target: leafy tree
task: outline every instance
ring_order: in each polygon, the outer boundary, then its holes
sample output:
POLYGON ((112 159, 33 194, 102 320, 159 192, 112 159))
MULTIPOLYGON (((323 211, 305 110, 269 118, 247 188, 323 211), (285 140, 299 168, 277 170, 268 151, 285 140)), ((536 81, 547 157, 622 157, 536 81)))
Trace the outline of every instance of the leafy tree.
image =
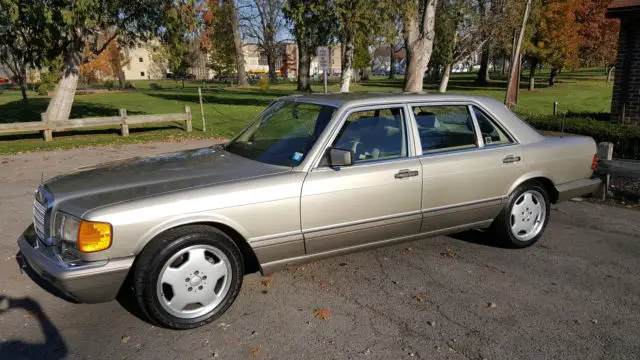
POLYGON ((0 0, 0 61, 12 74, 15 80, 19 83, 22 93, 23 101, 27 102, 27 86, 28 80, 27 69, 31 67, 40 68, 47 59, 47 24, 43 20, 49 13, 46 2, 32 1, 26 4, 19 0, 0 0))
POLYGON ((310 78, 310 68, 311 58, 316 54, 316 50, 318 46, 328 45, 332 38, 334 37, 337 26, 337 19, 329 6, 331 0, 290 0, 285 3, 283 12, 288 24, 292 27, 292 32, 296 39, 298 47, 298 67, 297 90, 305 92, 311 91, 310 78))
POLYGON ((209 54, 209 66, 216 72, 218 76, 226 76, 234 74, 236 70, 236 60, 237 60, 232 21, 232 11, 233 13, 236 5, 232 2, 226 2, 212 9, 212 20, 209 26, 213 29, 212 34, 207 36, 203 42, 202 48, 209 54))
POLYGON ((48 118, 53 121, 68 119, 78 81, 80 66, 92 60, 106 50, 112 41, 118 37, 124 46, 132 46, 139 40, 145 41, 156 36, 161 29, 169 1, 163 2, 152 0, 41 0, 37 1, 20 1, 21 11, 32 15, 32 21, 22 23, 21 30, 31 33, 41 31, 38 36, 47 51, 45 55, 50 59, 60 56, 63 64, 61 79, 57 86, 56 94, 51 100, 47 109, 48 118), (100 36, 105 29, 112 30, 112 35, 106 39, 100 36))
POLYGON ((407 92, 421 92, 423 89, 423 80, 433 49, 433 44, 435 37, 435 30, 436 8, 438 0, 409 0, 407 1, 400 1, 404 31, 405 46, 407 53, 407 66, 404 90, 407 92))
POLYGON ((356 37, 361 33, 367 40, 379 35, 381 27, 385 22, 390 1, 386 0, 335 0, 332 3, 333 10, 337 16, 339 25, 338 36, 343 48, 341 66, 342 64, 340 92, 348 92, 349 90, 354 62, 354 57, 356 37))
POLYGON ((369 51, 370 41, 365 34, 359 33, 356 37, 355 41, 354 52, 353 66, 356 71, 359 72, 361 71, 363 80, 366 80, 368 77, 367 72, 367 68, 371 66, 372 58, 371 54, 369 51))
POLYGON ((576 10, 576 20, 580 25, 579 37, 580 36, 579 55, 581 65, 589 67, 598 66, 605 66, 607 69, 607 79, 610 81, 617 53, 618 41, 618 36, 620 28, 620 23, 618 19, 607 19, 606 14, 607 8, 612 0, 600 1, 602 0, 585 0, 581 2, 576 10))
POLYGON ((564 67, 579 67, 580 24, 576 20, 576 12, 582 0, 543 0, 537 20, 535 33, 531 36, 527 54, 530 61, 530 89, 533 89, 533 80, 535 68, 539 62, 551 66, 549 85, 554 85, 558 71, 564 67))
POLYGON ((478 4, 478 0, 441 0, 438 4, 438 15, 435 26, 436 38, 434 44, 434 51, 430 65, 439 65, 443 68, 443 72, 440 83, 439 92, 446 92, 452 67, 469 56, 472 52, 481 48, 486 41, 488 34, 481 25, 484 19, 477 10, 478 4))

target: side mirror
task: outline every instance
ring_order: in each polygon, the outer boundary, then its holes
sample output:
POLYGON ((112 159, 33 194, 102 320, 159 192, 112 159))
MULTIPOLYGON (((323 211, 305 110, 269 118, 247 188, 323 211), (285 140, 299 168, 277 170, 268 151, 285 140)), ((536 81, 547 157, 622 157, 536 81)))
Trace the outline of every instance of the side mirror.
POLYGON ((353 151, 349 150, 334 148, 329 148, 328 154, 329 166, 349 166, 353 165, 353 151))

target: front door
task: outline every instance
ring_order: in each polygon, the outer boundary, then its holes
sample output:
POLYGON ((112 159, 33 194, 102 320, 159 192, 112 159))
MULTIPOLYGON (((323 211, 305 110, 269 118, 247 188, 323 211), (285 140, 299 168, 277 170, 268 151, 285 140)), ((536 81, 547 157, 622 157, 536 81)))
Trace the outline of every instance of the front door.
POLYGON ((414 155, 404 106, 390 106, 355 110, 347 114, 338 132, 328 146, 354 151, 354 165, 336 168, 319 166, 310 171, 303 184, 301 200, 301 223, 307 253, 312 254, 405 236, 417 234, 421 223, 421 195, 422 189, 421 164, 414 155))

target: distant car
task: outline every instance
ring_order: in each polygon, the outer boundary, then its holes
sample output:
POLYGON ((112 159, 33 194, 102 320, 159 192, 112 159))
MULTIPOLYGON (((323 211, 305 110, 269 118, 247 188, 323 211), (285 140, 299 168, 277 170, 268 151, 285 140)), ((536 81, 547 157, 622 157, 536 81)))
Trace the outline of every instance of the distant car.
POLYGON ((81 170, 46 181, 35 192, 33 224, 17 239, 25 267, 75 301, 91 303, 111 301, 119 291, 131 292, 145 315, 157 325, 177 329, 195 328, 216 319, 229 308, 240 291, 244 274, 258 270, 266 274, 288 267, 346 253, 472 229, 485 229, 491 239, 516 248, 528 247, 540 239, 551 215, 550 204, 593 191, 601 180, 592 176, 597 159, 595 141, 588 137, 544 137, 495 100, 489 98, 448 95, 333 94, 284 97, 274 102, 234 139, 224 145, 147 158, 134 158, 81 170))

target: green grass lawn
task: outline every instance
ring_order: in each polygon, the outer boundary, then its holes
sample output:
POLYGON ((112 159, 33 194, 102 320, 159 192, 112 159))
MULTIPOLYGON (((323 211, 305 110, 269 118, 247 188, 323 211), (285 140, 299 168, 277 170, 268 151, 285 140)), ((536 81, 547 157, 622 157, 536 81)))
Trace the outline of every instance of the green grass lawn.
MULTIPOLYGON (((174 124, 159 124, 131 127, 129 137, 120 137, 118 127, 101 128, 55 133, 53 142, 45 143, 39 133, 31 133, 0 136, 0 154, 106 144, 117 144, 190 138, 227 138, 237 133, 260 111, 274 99, 295 92, 295 82, 273 83, 267 91, 254 86, 243 88, 224 87, 214 84, 205 84, 195 81, 185 83, 184 90, 178 81, 135 81, 138 92, 102 94, 76 95, 71 118, 118 115, 118 108, 126 108, 129 115, 170 113, 183 112, 185 105, 190 105, 193 115, 194 132, 188 133, 174 124), (201 131, 201 116, 197 92, 197 86, 203 86, 204 110, 207 132, 201 131)), ((604 69, 582 69, 574 71, 564 71, 558 77, 557 83, 552 87, 545 86, 548 75, 544 72, 538 76, 537 90, 526 91, 526 79, 522 83, 519 103, 514 110, 523 116, 551 114, 554 101, 558 101, 561 112, 569 112, 590 116, 596 113, 606 113, 610 111, 612 87, 605 83, 604 69)), ((50 99, 31 93, 28 104, 21 103, 20 91, 8 89, 0 92, 0 123, 27 121, 38 121, 45 110, 50 99)), ((453 74, 448 91, 450 93, 484 95, 503 100, 506 86, 505 78, 495 74, 489 85, 481 86, 474 84, 475 74, 453 74)), ((400 92, 402 88, 402 79, 390 80, 385 77, 374 77, 351 86, 353 92, 400 92)), ((436 92, 437 84, 426 81, 425 92, 436 92)), ((331 82, 328 91, 338 91, 338 83, 331 82)), ((322 84, 313 84, 314 91, 322 91, 322 84)))

